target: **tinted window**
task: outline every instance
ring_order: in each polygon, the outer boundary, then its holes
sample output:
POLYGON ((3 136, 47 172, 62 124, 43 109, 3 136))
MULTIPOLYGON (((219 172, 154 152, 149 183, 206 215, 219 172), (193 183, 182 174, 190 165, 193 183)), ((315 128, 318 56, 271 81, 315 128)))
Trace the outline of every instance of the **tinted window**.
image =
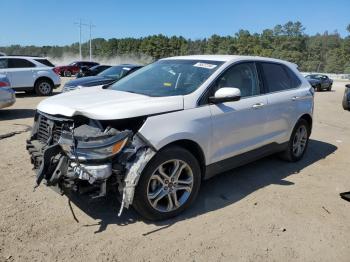
POLYGON ((8 68, 8 60, 6 59, 0 59, 0 69, 8 68))
POLYGON ((247 97, 256 95, 260 94, 259 83, 257 75, 257 71, 254 63, 240 63, 242 64, 235 65, 230 68, 221 76, 219 78, 216 83, 213 93, 219 89, 223 87, 234 87, 240 89, 241 93, 241 97, 247 97))
POLYGON ((284 67, 287 72, 289 77, 290 77, 291 81, 292 88, 297 88, 301 83, 301 81, 292 70, 285 66, 284 67))
POLYGON ((50 67, 54 67, 54 66, 49 60, 45 59, 36 59, 34 60, 42 64, 50 67))
POLYGON ((292 81, 287 72, 287 71, 283 65, 272 63, 262 63, 262 67, 264 76, 265 83, 270 92, 274 92, 279 91, 290 89, 294 87, 292 81))
POLYGON ((9 58, 8 61, 8 68, 31 68, 36 66, 31 62, 27 60, 23 59, 13 58, 9 58))

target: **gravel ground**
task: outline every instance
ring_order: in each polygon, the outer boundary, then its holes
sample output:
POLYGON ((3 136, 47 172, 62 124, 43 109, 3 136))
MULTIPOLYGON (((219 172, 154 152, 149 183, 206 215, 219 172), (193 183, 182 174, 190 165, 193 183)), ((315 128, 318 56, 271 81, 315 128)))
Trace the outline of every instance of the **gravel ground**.
POLYGON ((350 191, 350 112, 343 111, 341 103, 345 82, 335 82, 333 92, 316 92, 315 101, 314 127, 308 150, 303 160, 297 163, 286 163, 272 156, 223 174, 203 183, 198 199, 193 207, 178 218, 158 223, 151 223, 141 219, 133 210, 126 210, 120 218, 116 217, 119 204, 115 199, 107 199, 103 202, 91 203, 76 201, 71 205, 78 222, 74 221, 66 196, 60 196, 43 185, 33 192, 34 176, 28 154, 25 149, 25 141, 28 136, 27 126, 31 126, 35 106, 44 98, 18 94, 16 104, 11 108, 0 110, 0 135, 6 134, 16 131, 13 135, 0 140, 0 261, 338 261, 350 261, 350 204, 339 197, 339 192, 350 191))

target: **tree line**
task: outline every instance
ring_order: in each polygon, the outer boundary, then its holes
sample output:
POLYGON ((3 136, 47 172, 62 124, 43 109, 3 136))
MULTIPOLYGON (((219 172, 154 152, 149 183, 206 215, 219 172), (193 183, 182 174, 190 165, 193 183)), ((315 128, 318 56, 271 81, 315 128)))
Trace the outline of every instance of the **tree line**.
MULTIPOLYGON (((330 33, 326 31, 322 34, 310 35, 305 34, 305 27, 299 22, 290 22, 283 25, 277 25, 273 28, 263 30, 262 33, 252 33, 247 30, 240 30, 232 36, 220 36, 215 34, 208 38, 194 40, 185 38, 181 36, 173 36, 169 37, 161 34, 138 38, 123 38, 119 39, 113 38, 107 40, 102 38, 97 38, 92 40, 92 49, 95 56, 106 58, 110 57, 131 55, 141 60, 145 57, 151 57, 151 60, 155 60, 165 57, 182 55, 205 54, 230 54, 263 56, 283 59, 298 64, 300 70, 305 71, 336 73, 350 73, 350 23, 347 29, 349 35, 345 37, 341 37, 339 33, 335 32, 330 33)), ((63 46, 27 46, 13 45, 4 47, 0 47, 0 51, 4 52, 9 55, 22 55, 45 56, 53 58, 59 58, 68 53, 75 54, 79 54, 79 43, 72 43, 74 44, 63 46)), ((89 43, 87 42, 82 44, 83 56, 88 56, 89 43)))

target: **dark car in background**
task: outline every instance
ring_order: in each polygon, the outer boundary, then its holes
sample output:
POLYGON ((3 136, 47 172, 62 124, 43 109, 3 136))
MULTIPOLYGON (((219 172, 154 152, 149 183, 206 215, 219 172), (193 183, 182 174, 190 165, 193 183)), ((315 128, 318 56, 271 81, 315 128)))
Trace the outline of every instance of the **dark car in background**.
POLYGON ((105 70, 111 67, 110 65, 97 65, 90 68, 85 66, 81 67, 80 72, 75 76, 78 78, 89 76, 95 76, 105 70))
POLYGON ((139 65, 127 64, 120 64, 122 65, 113 66, 103 71, 96 76, 92 76, 84 77, 69 81, 64 86, 62 92, 66 92, 82 88, 95 86, 99 86, 111 84, 143 67, 139 65))
POLYGON ((331 91, 333 82, 334 81, 327 76, 328 75, 318 74, 311 74, 304 77, 309 81, 309 82, 315 90, 319 91, 328 90, 326 91, 331 91))
POLYGON ((99 63, 88 61, 76 61, 69 64, 70 65, 62 66, 57 66, 53 69, 56 73, 57 74, 61 76, 69 77, 73 75, 75 75, 79 73, 81 68, 83 67, 87 67, 90 68, 94 66, 99 65, 99 63))
POLYGON ((342 103, 344 110, 349 110, 350 112, 350 84, 346 84, 348 85, 345 85, 345 90, 342 103))

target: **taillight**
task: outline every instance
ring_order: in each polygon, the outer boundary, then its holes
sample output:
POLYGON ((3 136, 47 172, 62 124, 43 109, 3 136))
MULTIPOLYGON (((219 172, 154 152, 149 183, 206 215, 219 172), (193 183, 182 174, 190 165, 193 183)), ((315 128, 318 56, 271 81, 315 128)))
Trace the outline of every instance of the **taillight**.
POLYGON ((52 69, 55 74, 59 75, 59 70, 55 68, 52 69))
POLYGON ((10 83, 6 81, 0 81, 0 87, 9 87, 10 85, 10 83))

